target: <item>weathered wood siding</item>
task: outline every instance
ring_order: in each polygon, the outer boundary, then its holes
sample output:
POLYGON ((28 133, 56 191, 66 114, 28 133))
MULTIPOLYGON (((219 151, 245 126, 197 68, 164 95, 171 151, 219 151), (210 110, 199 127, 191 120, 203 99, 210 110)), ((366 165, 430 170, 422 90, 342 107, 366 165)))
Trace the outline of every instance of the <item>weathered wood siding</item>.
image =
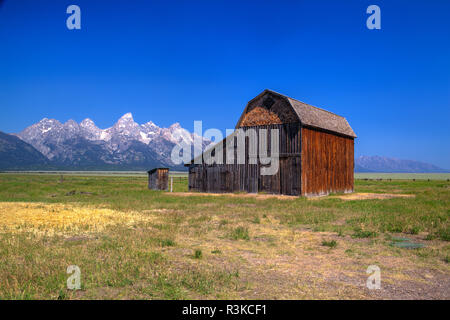
POLYGON ((226 163, 226 139, 222 142, 223 150, 224 164, 191 164, 189 167, 189 190, 204 192, 214 192, 218 193, 243 191, 252 193, 263 192, 277 194, 300 195, 301 189, 301 169, 300 171, 301 159, 300 154, 301 150, 300 127, 300 123, 291 123, 287 124, 276 124, 247 127, 242 127, 243 131, 253 128, 259 137, 259 129, 267 129, 268 154, 271 155, 270 142, 271 140, 270 129, 279 129, 279 151, 280 155, 279 168, 278 172, 273 175, 261 175, 261 167, 270 165, 264 165, 260 163, 259 158, 256 164, 250 164, 248 138, 246 139, 245 158, 245 164, 237 164, 237 153, 235 148, 234 163, 226 163))
POLYGON ((148 187, 149 189, 158 190, 168 190, 169 170, 164 168, 165 169, 157 169, 153 172, 149 173, 148 180, 148 187))
POLYGON ((354 188, 354 138, 342 136, 315 129, 303 127, 301 135, 302 137, 302 165, 301 183, 302 195, 306 196, 323 195, 332 192, 352 192, 354 188))

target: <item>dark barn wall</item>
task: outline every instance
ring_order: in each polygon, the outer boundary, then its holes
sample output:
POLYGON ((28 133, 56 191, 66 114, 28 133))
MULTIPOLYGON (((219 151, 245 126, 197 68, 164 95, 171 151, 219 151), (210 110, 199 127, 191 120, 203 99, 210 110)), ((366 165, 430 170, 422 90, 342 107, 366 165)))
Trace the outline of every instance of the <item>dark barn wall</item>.
MULTIPOLYGON (((200 164, 191 164, 189 168, 189 189, 193 191, 222 193, 225 192, 236 192, 243 191, 252 193, 263 192, 277 194, 300 195, 301 177, 301 172, 300 168, 301 162, 300 153, 301 149, 300 140, 300 123, 290 123, 288 124, 280 124, 264 125, 249 127, 241 127, 244 131, 252 128, 256 130, 258 137, 260 129, 267 129, 268 133, 267 139, 268 143, 268 153, 270 156, 270 129, 279 129, 279 151, 280 155, 279 168, 278 172, 274 175, 266 175, 262 176, 260 172, 262 165, 258 160, 258 164, 249 164, 249 154, 248 141, 246 141, 245 164, 236 164, 237 155, 235 150, 235 161, 231 164, 214 165, 200 164)), ((226 162, 226 139, 222 142, 224 162, 226 162)))
POLYGON ((352 192, 354 188, 354 138, 342 136, 310 128, 302 127, 302 195, 308 196, 321 195, 327 194, 331 192, 352 192))

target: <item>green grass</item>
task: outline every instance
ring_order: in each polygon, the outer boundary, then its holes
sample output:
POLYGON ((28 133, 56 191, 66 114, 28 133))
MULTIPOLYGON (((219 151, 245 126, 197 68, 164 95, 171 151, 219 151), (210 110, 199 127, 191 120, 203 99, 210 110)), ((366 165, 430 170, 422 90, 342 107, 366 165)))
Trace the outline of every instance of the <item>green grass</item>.
MULTIPOLYGON (((276 199, 258 200, 241 198, 193 196, 188 198, 182 197, 173 197, 164 192, 146 190, 146 177, 119 177, 107 176, 103 177, 67 176, 63 183, 59 183, 59 177, 50 175, 24 175, 0 174, 0 201, 13 201, 59 203, 83 203, 107 207, 118 210, 149 210, 153 208, 184 211, 188 213, 198 211, 196 207, 208 203, 218 208, 215 213, 234 211, 229 205, 241 206, 247 204, 258 205, 257 209, 258 215, 254 215, 255 209, 251 207, 243 207, 238 210, 253 214, 249 220, 260 224, 260 217, 275 216, 282 223, 294 226, 308 225, 318 231, 338 231, 342 234, 352 234, 354 229, 358 228, 379 233, 408 233, 417 234, 425 232, 440 239, 448 241, 449 233, 448 219, 450 215, 449 183, 445 181, 372 181, 356 180, 355 185, 356 191, 361 192, 416 194, 416 198, 410 199, 399 198, 386 200, 344 201, 325 198, 319 201, 308 201, 302 198, 292 201, 281 201, 276 199), (345 226, 337 228, 336 221, 345 220, 345 226), (73 190, 77 192, 73 195, 65 195, 73 190)), ((187 191, 187 179, 178 179, 174 180, 174 191, 187 191)), ((228 219, 224 217, 219 224, 223 225, 229 223, 228 219)))
MULTIPOLYGON (((40 202, 48 204, 66 203, 81 206, 107 208, 123 212, 138 212, 153 219, 148 222, 136 223, 131 226, 119 225, 78 240, 60 236, 39 237, 32 234, 3 232, 0 226, 0 299, 127 299, 268 298, 279 297, 270 294, 280 291, 265 289, 278 284, 272 278, 262 279, 258 276, 264 268, 269 269, 274 261, 306 252, 304 258, 312 255, 324 245, 333 249, 327 257, 341 252, 354 265, 367 256, 369 264, 387 255, 405 259, 405 266, 415 262, 447 271, 450 252, 450 183, 444 180, 395 180, 389 181, 355 180, 356 192, 414 194, 415 198, 402 198, 348 201, 327 197, 312 201, 302 198, 288 200, 222 196, 213 197, 198 195, 188 197, 174 196, 166 192, 148 190, 146 176, 94 176, 66 175, 60 184, 59 175, 17 174, 0 174, 0 202, 40 202), (392 235, 426 241, 426 247, 414 252, 390 246, 392 235), (81 268, 83 291, 70 291, 66 289, 67 265, 76 264, 81 268), (335 240, 321 242, 330 233, 339 236, 339 247, 335 240), (267 261, 263 268, 249 267, 252 261, 267 261), (310 238, 306 241, 295 240, 306 233, 310 238), (373 247, 376 241, 379 251, 365 252, 373 247), (256 289, 261 290, 258 296, 247 295, 256 289)), ((174 181, 174 191, 187 191, 187 179, 176 177, 174 181)), ((320 290, 304 297, 324 297, 320 290)), ((286 280, 285 286, 290 286, 290 280, 286 280)))

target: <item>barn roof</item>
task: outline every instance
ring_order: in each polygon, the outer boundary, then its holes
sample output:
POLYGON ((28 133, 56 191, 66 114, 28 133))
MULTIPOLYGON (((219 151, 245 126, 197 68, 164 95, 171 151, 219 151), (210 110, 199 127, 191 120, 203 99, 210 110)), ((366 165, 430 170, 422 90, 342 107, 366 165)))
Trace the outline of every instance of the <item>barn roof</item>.
POLYGON ((321 129, 356 138, 356 135, 345 118, 331 112, 305 103, 268 89, 265 89, 261 94, 249 101, 236 127, 238 127, 252 101, 266 94, 270 94, 286 100, 288 101, 303 125, 321 129))
MULTIPOLYGON (((356 138, 357 136, 345 118, 331 112, 305 103, 274 91, 267 89, 248 102, 236 126, 237 130, 249 106, 253 101, 266 94, 270 94, 286 100, 290 104, 302 125, 321 129, 356 138)), ((204 152, 199 157, 194 158, 184 165, 186 166, 192 163, 197 158, 203 156, 204 152)), ((234 133, 227 137, 228 139, 236 133, 236 131, 234 133)), ((208 146, 208 149, 213 146, 208 146)))

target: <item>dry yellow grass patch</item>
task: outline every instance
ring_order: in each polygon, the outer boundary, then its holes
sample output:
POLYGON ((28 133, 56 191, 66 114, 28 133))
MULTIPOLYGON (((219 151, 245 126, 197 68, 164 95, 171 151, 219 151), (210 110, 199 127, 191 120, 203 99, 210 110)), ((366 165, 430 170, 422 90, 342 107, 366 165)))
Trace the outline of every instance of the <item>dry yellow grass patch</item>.
POLYGON ((124 212, 103 208, 88 207, 70 204, 53 204, 37 203, 15 202, 0 202, 0 232, 10 232, 14 233, 23 232, 30 232, 39 235, 63 235, 84 234, 102 232, 106 227, 120 224, 131 227, 140 222, 150 221, 150 217, 136 212, 124 212))

